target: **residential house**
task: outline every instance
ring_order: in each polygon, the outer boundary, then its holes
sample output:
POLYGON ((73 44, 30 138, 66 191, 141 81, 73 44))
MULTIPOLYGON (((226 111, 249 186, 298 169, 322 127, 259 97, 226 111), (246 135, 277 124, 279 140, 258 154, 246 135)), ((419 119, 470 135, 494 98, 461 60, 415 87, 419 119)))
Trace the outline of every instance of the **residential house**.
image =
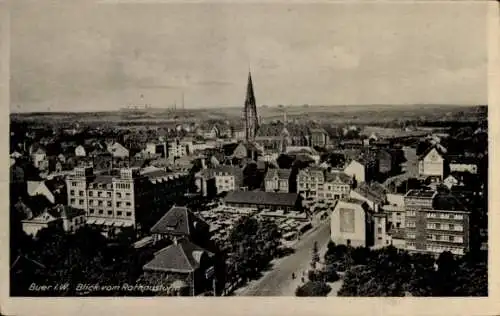
POLYGON ((220 132, 218 127, 216 125, 212 125, 208 130, 204 130, 202 136, 206 139, 215 139, 219 137, 220 136, 220 132))
POLYGON ((51 213, 56 217, 61 219, 63 229, 67 232, 75 232, 80 228, 86 225, 86 218, 85 213, 83 210, 63 205, 58 205, 51 209, 51 213))
POLYGON ((344 168, 344 172, 350 176, 354 177, 357 182, 370 182, 374 180, 378 177, 379 173, 379 161, 377 157, 375 152, 371 150, 354 150, 350 151, 346 150, 345 152, 346 156, 346 163, 344 168))
POLYGON ((425 177, 434 176, 439 178, 439 179, 443 180, 445 176, 448 172, 448 167, 445 155, 446 153, 444 148, 439 145, 428 147, 428 149, 419 157, 419 177, 425 177))
POLYGON ((146 279, 150 278, 155 281, 162 280, 162 285, 172 288, 178 287, 178 295, 183 296, 194 296, 212 289, 213 282, 212 278, 207 279, 207 272, 214 266, 213 253, 185 239, 179 240, 175 239, 173 244, 166 247, 154 254, 154 258, 143 266, 144 276, 146 279))
POLYGON ((119 158, 124 159, 129 157, 131 155, 130 154, 129 150, 122 145, 116 142, 115 142, 110 145, 109 145, 107 149, 110 154, 114 157, 112 158, 119 158))
POLYGON ((46 160, 47 156, 46 150, 44 148, 40 147, 38 148, 32 152, 31 156, 33 163, 33 165, 37 168, 39 168, 41 163, 46 160))
POLYGON ((307 146, 287 146, 286 150, 286 154, 291 155, 305 155, 317 164, 320 162, 320 154, 314 148, 307 146))
POLYGON ((312 128, 310 129, 311 141, 311 146, 325 147, 328 145, 329 141, 329 136, 327 132, 322 128, 312 128))
POLYGON ((36 236, 38 232, 42 229, 52 227, 57 227, 57 226, 61 227, 62 223, 60 218, 53 216, 47 209, 39 215, 35 217, 22 220, 22 228, 25 233, 32 236, 36 236))
POLYGON ((379 212, 379 208, 383 205, 387 203, 387 196, 388 190, 382 185, 376 182, 367 183, 363 182, 358 184, 354 189, 350 191, 350 197, 356 199, 360 200, 365 201, 374 212, 379 212))
POLYGON ((93 150, 93 148, 91 146, 87 145, 78 145, 75 149, 75 156, 78 157, 87 157, 93 150))
POLYGON ((330 216, 330 223, 331 239, 334 243, 356 247, 371 247, 374 243, 374 222, 372 214, 366 202, 351 198, 343 199, 338 202, 330 216))
POLYGON ((291 172, 293 171, 290 169, 269 169, 265 176, 265 192, 281 192, 286 193, 290 192, 291 172))
POLYGON ((303 198, 317 201, 326 200, 336 200, 348 197, 353 183, 352 178, 342 172, 333 172, 314 167, 312 168, 307 168, 299 171, 297 175, 297 191, 303 198))
POLYGON ((55 204, 65 204, 66 200, 66 195, 64 179, 56 177, 49 180, 35 181, 27 181, 27 192, 29 196, 44 196, 50 203, 55 204))
POLYGON ((209 238, 209 226, 206 222, 195 215, 191 210, 186 207, 176 206, 172 206, 157 223, 153 225, 150 231, 153 237, 153 241, 156 242, 165 239, 173 240, 178 239, 185 239, 200 245, 204 245, 209 238))

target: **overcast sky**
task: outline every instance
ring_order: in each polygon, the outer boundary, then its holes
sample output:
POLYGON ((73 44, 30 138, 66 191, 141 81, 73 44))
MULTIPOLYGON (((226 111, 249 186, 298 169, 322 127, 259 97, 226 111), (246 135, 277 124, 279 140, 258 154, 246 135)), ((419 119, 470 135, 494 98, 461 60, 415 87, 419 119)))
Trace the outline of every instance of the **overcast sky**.
POLYGON ((18 4, 11 12, 11 111, 112 110, 139 101, 142 93, 145 101, 155 107, 167 107, 175 102, 179 105, 184 90, 186 107, 243 106, 249 66, 252 72, 257 103, 270 105, 285 104, 339 105, 352 104, 487 104, 487 90, 486 3, 455 3, 303 4, 166 4, 33 5, 18 4))

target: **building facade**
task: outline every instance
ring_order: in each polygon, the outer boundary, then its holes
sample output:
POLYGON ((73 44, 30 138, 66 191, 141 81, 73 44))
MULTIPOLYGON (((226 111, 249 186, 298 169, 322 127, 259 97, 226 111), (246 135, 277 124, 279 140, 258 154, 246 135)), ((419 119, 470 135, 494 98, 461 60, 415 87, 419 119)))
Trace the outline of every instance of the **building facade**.
POLYGON ((427 177, 432 176, 437 177, 442 180, 444 179, 446 171, 446 163, 444 155, 437 147, 433 147, 424 153, 419 159, 419 176, 423 177, 427 177))
POLYGON ((364 247, 369 247, 373 245, 373 228, 374 222, 368 206, 364 201, 353 199, 343 199, 337 203, 330 217, 331 223, 331 239, 335 244, 349 245, 355 247, 361 246, 364 247))
POLYGON ((276 192, 289 193, 290 191, 291 169, 269 169, 265 177, 265 192, 276 192))
POLYGON ((155 207, 160 208, 169 203, 170 197, 184 193, 187 183, 187 175, 182 173, 169 173, 162 170, 158 170, 141 174, 138 169, 123 168, 119 170, 119 174, 113 175, 94 175, 92 167, 75 168, 73 174, 69 175, 66 180, 69 206, 84 210, 88 224, 100 226, 105 230, 120 229, 126 227, 140 228, 141 219, 148 216, 155 207))
POLYGON ((446 250, 456 255, 462 255, 469 250, 469 213, 454 196, 435 192, 437 191, 410 190, 405 197, 405 232, 406 250, 416 252, 423 252, 438 255, 446 250))
POLYGON ((352 178, 342 172, 329 172, 325 170, 317 168, 305 168, 307 169, 300 170, 297 175, 297 191, 303 198, 307 199, 309 198, 316 201, 325 200, 336 200, 348 197, 353 183, 352 178))

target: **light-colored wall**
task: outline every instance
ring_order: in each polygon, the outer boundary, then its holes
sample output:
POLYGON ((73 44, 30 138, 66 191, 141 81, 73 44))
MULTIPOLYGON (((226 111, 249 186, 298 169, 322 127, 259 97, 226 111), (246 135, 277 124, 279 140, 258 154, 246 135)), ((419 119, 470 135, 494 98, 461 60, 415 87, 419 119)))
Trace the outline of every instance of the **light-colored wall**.
POLYGON ((352 246, 366 246, 366 231, 365 212, 361 206, 362 205, 356 204, 346 203, 342 201, 339 201, 331 215, 331 240, 337 244, 342 244, 347 245, 347 240, 350 240, 352 246), (350 209, 354 211, 354 232, 341 232, 341 209, 350 209))
POLYGON ((477 174, 477 166, 473 164, 466 164, 454 163, 450 163, 450 172, 469 172, 473 174, 477 174))
POLYGON ((425 176, 438 176, 443 177, 444 169, 444 160, 434 148, 419 162, 419 171, 420 175, 425 176))
POLYGON ((344 170, 345 173, 350 176, 354 176, 358 183, 363 182, 365 182, 365 170, 364 166, 360 163, 356 161, 351 161, 346 167, 344 170))

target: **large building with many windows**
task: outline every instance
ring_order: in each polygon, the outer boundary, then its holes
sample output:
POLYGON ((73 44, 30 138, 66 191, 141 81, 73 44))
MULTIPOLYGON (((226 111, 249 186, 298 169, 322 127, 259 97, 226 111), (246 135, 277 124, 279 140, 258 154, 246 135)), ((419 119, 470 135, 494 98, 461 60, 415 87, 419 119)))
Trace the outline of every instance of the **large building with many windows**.
POLYGON ((120 169, 118 173, 112 174, 94 174, 93 168, 88 167, 75 168, 73 173, 66 178, 69 206, 84 210, 87 218, 87 224, 100 226, 106 231, 128 227, 139 228, 142 219, 146 219, 155 207, 164 208, 170 201, 172 196, 184 193, 187 183, 187 175, 180 173, 170 173, 160 169, 142 171, 138 169, 124 168, 120 169))
POLYGON ((459 255, 463 255, 469 248, 469 213, 460 202, 459 200, 450 194, 424 190, 410 190, 405 196, 405 247, 407 251, 432 253, 437 255, 444 251, 449 251, 454 254, 459 255))
POLYGON ((305 199, 309 198, 317 201, 324 200, 336 200, 348 197, 353 183, 353 179, 344 173, 336 171, 332 172, 318 168, 308 168, 300 171, 297 175, 297 192, 305 199))

